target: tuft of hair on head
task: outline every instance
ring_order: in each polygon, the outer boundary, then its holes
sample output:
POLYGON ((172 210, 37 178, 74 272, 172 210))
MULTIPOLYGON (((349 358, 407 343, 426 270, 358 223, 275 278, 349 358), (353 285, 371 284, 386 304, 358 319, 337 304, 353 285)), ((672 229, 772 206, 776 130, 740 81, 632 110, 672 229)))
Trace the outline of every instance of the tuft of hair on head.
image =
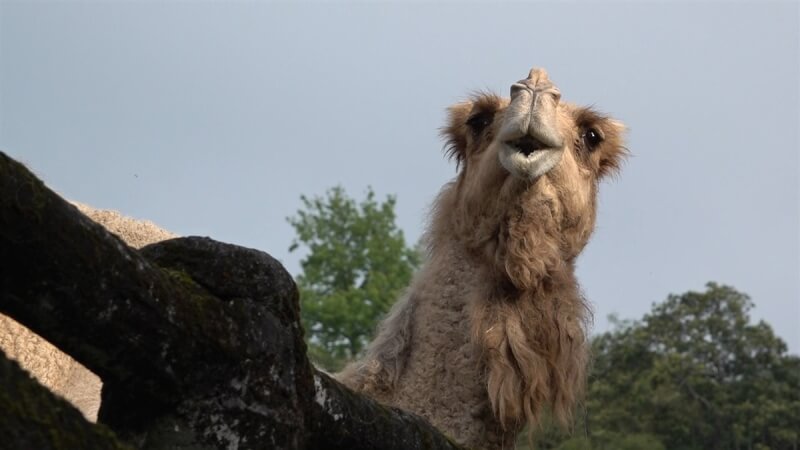
POLYGON ((624 146, 625 135, 628 130, 623 123, 591 107, 585 107, 578 110, 575 117, 576 125, 580 128, 599 127, 604 139, 595 151, 596 157, 596 170, 598 178, 615 177, 619 173, 624 162, 630 155, 628 148, 624 146))
POLYGON ((480 132, 488 129, 494 119, 494 115, 503 106, 504 98, 490 92, 478 91, 472 94, 468 100, 456 104, 448 108, 446 125, 440 129, 440 134, 445 141, 444 152, 448 159, 455 160, 457 169, 466 162, 469 155, 467 154, 470 143, 481 137, 480 132))
POLYGON ((469 112, 472 108, 472 101, 466 101, 450 106, 447 110, 447 125, 440 129, 440 136, 445 140, 444 149, 445 156, 450 160, 455 160, 457 169, 463 163, 465 157, 467 142, 465 128, 469 112))

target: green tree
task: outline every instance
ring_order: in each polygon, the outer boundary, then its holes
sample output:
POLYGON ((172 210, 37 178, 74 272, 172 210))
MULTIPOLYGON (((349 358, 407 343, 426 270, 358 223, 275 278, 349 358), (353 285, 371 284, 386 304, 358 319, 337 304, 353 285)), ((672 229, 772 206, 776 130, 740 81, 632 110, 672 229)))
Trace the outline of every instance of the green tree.
POLYGON ((591 377, 584 422, 594 448, 610 448, 602 444, 605 436, 640 434, 655 436, 666 448, 679 450, 748 449, 797 449, 800 417, 800 358, 786 354, 786 345, 765 322, 751 323, 749 313, 754 305, 748 296, 730 287, 709 283, 704 292, 690 292, 680 295, 671 295, 662 303, 656 305, 640 322, 617 322, 615 330, 597 337, 594 341, 595 362, 591 377))
POLYGON ((330 370, 338 370, 346 360, 356 357, 369 340, 379 319, 383 316, 408 284, 419 261, 419 253, 407 246, 402 232, 395 224, 395 197, 389 195, 384 202, 377 202, 372 188, 368 189, 365 199, 359 202, 349 197, 342 187, 333 187, 322 197, 300 197, 304 207, 288 220, 298 234, 289 250, 294 251, 304 246, 309 251, 301 262, 303 273, 297 277, 301 298, 301 312, 310 355, 317 364, 330 370))
POLYGON ((612 317, 613 330, 593 338, 594 363, 590 373, 587 397, 576 418, 571 434, 545 423, 536 434, 534 448, 540 450, 653 450, 666 448, 672 450, 796 450, 800 445, 800 358, 787 354, 785 344, 765 322, 752 323, 749 314, 753 304, 748 296, 730 287, 709 283, 704 291, 670 296, 638 321, 622 321, 612 317))

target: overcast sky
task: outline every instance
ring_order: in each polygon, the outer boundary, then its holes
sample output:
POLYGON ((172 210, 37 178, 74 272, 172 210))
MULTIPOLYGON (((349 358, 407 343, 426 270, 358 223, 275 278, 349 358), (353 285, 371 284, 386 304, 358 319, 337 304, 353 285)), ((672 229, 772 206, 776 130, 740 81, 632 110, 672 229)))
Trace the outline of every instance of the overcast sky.
POLYGON ((361 3, 333 4, 26 2, 0 1, 0 149, 29 165, 47 184, 69 198, 151 220, 180 235, 201 235, 270 252, 297 275, 300 255, 287 252, 294 234, 285 219, 300 207, 299 195, 316 195, 339 183, 359 198, 372 185, 379 195, 397 194, 399 222, 409 241, 415 242, 424 228, 427 208, 441 186, 454 176, 454 166, 443 158, 438 134, 445 108, 478 88, 504 93, 533 66, 545 67, 568 101, 596 106, 628 124, 632 156, 618 180, 603 184, 595 238, 579 259, 579 279, 596 312, 595 332, 606 330, 608 314, 637 319, 669 294, 702 289, 707 280, 728 284, 750 295, 756 304, 754 318, 767 320, 795 353, 800 352, 800 140, 797 128, 800 121, 800 13, 797 2, 703 3, 361 3))

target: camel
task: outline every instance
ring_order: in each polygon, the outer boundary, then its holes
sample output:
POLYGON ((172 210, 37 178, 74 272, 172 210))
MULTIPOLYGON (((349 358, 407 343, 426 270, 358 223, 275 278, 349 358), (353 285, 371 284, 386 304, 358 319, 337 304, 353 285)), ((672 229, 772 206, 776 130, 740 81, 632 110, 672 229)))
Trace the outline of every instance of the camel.
POLYGON ((587 329, 592 314, 575 277, 575 260, 587 243, 595 225, 599 180, 617 172, 627 152, 623 144, 624 125, 593 110, 561 101, 561 94, 543 69, 532 69, 527 78, 511 85, 511 100, 483 92, 449 109, 449 122, 443 130, 449 156, 457 161, 457 177, 443 187, 434 204, 426 236, 429 259, 413 279, 406 295, 395 304, 362 357, 336 375, 344 385, 384 403, 420 414, 459 443, 474 449, 512 449, 517 434, 527 424, 534 428, 546 409, 561 423, 567 425, 584 389, 588 358, 587 329))

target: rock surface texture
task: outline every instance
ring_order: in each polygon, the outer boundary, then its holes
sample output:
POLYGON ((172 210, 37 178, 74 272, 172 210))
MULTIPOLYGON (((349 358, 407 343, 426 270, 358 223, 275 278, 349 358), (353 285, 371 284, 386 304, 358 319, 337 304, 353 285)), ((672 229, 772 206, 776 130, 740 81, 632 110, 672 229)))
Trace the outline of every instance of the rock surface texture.
POLYGON ((0 444, 2 448, 96 448, 189 449, 305 448, 354 449, 443 449, 459 448, 419 416, 384 406, 351 391, 312 367, 307 359, 299 317, 298 292, 291 277, 277 261, 263 252, 196 237, 167 240, 136 251, 51 191, 20 164, 0 152, 0 311, 42 336, 103 379, 103 397, 97 425, 85 421, 74 408, 22 375, 16 364, 0 356, 0 436, 11 436, 0 444), (35 426, 25 419, 40 416, 54 419, 34 420, 35 426))
MULTIPOLYGON (((23 368, 31 373, 40 383, 78 408, 89 421, 96 421, 99 408, 102 385, 100 378, 63 352, 22 325, 7 316, 0 314, 0 350, 4 351, 8 357, 17 361, 23 368)), ((84 204, 72 202, 80 212, 100 224, 134 248, 177 237, 175 234, 162 229, 151 222, 133 219, 114 211, 96 209, 84 204)))

